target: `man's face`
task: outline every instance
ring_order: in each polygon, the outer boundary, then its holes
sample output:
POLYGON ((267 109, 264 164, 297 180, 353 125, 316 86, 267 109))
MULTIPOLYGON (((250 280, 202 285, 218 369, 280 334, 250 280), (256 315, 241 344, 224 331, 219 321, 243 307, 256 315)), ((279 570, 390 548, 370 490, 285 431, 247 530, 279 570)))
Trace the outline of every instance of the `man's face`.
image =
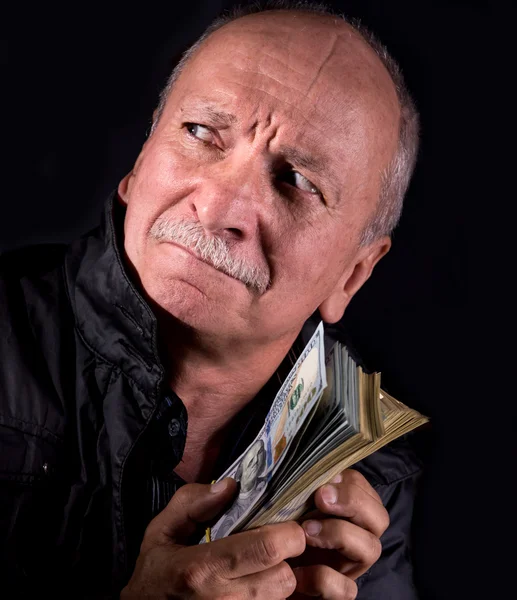
POLYGON ((260 474, 259 470, 263 465, 263 456, 264 450, 262 442, 260 441, 253 445, 242 460, 242 473, 240 481, 240 488, 242 492, 247 492, 255 487, 256 480, 260 474))
POLYGON ((398 104, 391 80, 376 57, 347 25, 304 14, 270 13, 242 18, 214 33, 191 60, 175 85, 156 129, 144 146, 131 175, 122 182, 118 192, 127 205, 125 228, 125 251, 148 297, 164 310, 201 333, 224 335, 226 339, 265 341, 297 333, 305 320, 319 307, 325 320, 337 320, 357 287, 367 278, 376 261, 390 247, 387 238, 368 248, 358 246, 360 233, 376 208, 383 170, 394 155, 398 134, 398 104), (217 269, 198 256, 190 241, 170 242, 166 223, 187 223, 204 240, 223 239, 228 261, 217 269), (243 273, 251 274, 252 285, 243 283, 243 273))

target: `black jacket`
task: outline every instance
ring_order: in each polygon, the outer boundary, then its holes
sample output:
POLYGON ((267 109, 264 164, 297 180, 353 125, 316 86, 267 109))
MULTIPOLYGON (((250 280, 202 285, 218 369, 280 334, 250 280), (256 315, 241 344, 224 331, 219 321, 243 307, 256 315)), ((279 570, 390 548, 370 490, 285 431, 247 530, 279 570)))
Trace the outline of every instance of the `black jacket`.
MULTIPOLYGON (((116 597, 130 577, 146 525, 150 518, 147 484, 153 470, 170 471, 180 459, 183 448, 170 448, 170 439, 156 428, 156 416, 170 396, 158 354, 155 317, 127 275, 119 249, 123 211, 110 197, 101 226, 68 247, 44 246, 14 251, 0 258, 0 491, 1 594, 3 598, 29 597, 49 591, 50 597, 87 598, 116 597)), ((383 538, 383 557, 360 580, 360 598, 409 600, 415 598, 409 554, 409 536, 415 479, 420 467, 406 440, 400 440, 362 462, 358 467, 376 488, 390 512, 391 524, 383 538)))

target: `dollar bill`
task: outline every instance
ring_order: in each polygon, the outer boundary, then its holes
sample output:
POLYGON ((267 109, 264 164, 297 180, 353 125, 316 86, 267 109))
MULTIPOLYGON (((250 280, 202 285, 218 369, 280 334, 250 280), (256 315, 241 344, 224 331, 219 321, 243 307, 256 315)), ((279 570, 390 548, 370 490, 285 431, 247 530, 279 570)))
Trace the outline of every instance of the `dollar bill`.
POLYGON ((300 428, 290 448, 289 456, 283 463, 282 467, 276 471, 274 479, 271 485, 277 489, 281 488, 283 484, 289 477, 295 466, 304 459, 313 440, 317 439, 340 410, 340 402, 339 397, 336 393, 335 370, 335 363, 337 354, 335 350, 338 345, 334 345, 325 360, 327 386, 323 392, 320 400, 314 408, 312 414, 307 418, 303 428, 300 428))
POLYGON ((340 344, 336 343, 328 354, 326 361, 326 373, 328 384, 316 409, 311 428, 304 432, 304 439, 298 441, 301 452, 294 452, 292 447, 288 457, 273 479, 260 509, 246 523, 254 521, 264 513, 272 508, 285 491, 289 488, 310 468, 324 456, 343 443, 359 431, 357 419, 348 417, 353 414, 353 400, 357 395, 357 390, 355 386, 351 395, 346 394, 346 384, 349 379, 354 379, 355 365, 346 351, 342 352, 340 344))
POLYGON ((327 385, 325 362, 323 323, 321 321, 315 332, 293 367, 276 396, 266 418, 264 425, 255 439, 246 450, 220 478, 231 477, 240 482, 239 494, 231 507, 217 522, 211 529, 211 539, 215 540, 226 536, 245 522, 264 494, 268 484, 286 456, 291 444, 309 416, 314 414, 313 410, 327 385))

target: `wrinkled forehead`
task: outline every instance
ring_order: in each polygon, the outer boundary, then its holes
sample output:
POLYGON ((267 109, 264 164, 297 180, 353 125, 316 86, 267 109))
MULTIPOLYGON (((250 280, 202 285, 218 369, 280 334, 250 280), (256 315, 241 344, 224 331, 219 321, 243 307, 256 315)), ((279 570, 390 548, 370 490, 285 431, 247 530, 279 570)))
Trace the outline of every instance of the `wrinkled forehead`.
POLYGON ((267 95, 276 107, 288 113, 295 112, 316 128, 331 125, 339 130, 349 131, 351 122, 379 131, 398 119, 398 102, 391 78, 375 53, 353 28, 341 20, 324 16, 293 13, 272 12, 245 17, 224 26, 209 37, 187 66, 184 83, 194 92, 210 81, 214 92, 220 91, 227 96, 229 102, 242 99, 251 101, 260 99, 262 105, 267 105, 267 95))

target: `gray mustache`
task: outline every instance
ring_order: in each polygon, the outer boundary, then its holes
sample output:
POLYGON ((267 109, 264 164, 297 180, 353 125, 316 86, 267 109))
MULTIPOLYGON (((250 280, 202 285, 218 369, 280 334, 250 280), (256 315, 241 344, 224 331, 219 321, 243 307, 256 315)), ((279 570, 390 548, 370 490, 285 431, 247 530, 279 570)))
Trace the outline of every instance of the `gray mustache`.
POLYGON ((269 270, 262 266, 253 265, 242 259, 232 257, 230 248, 226 241, 218 237, 207 237, 204 228, 198 223, 187 221, 173 221, 166 218, 160 218, 155 221, 148 234, 155 240, 177 243, 189 249, 200 258, 218 270, 244 283, 247 287, 252 288, 262 294, 268 289, 270 282, 269 270))

